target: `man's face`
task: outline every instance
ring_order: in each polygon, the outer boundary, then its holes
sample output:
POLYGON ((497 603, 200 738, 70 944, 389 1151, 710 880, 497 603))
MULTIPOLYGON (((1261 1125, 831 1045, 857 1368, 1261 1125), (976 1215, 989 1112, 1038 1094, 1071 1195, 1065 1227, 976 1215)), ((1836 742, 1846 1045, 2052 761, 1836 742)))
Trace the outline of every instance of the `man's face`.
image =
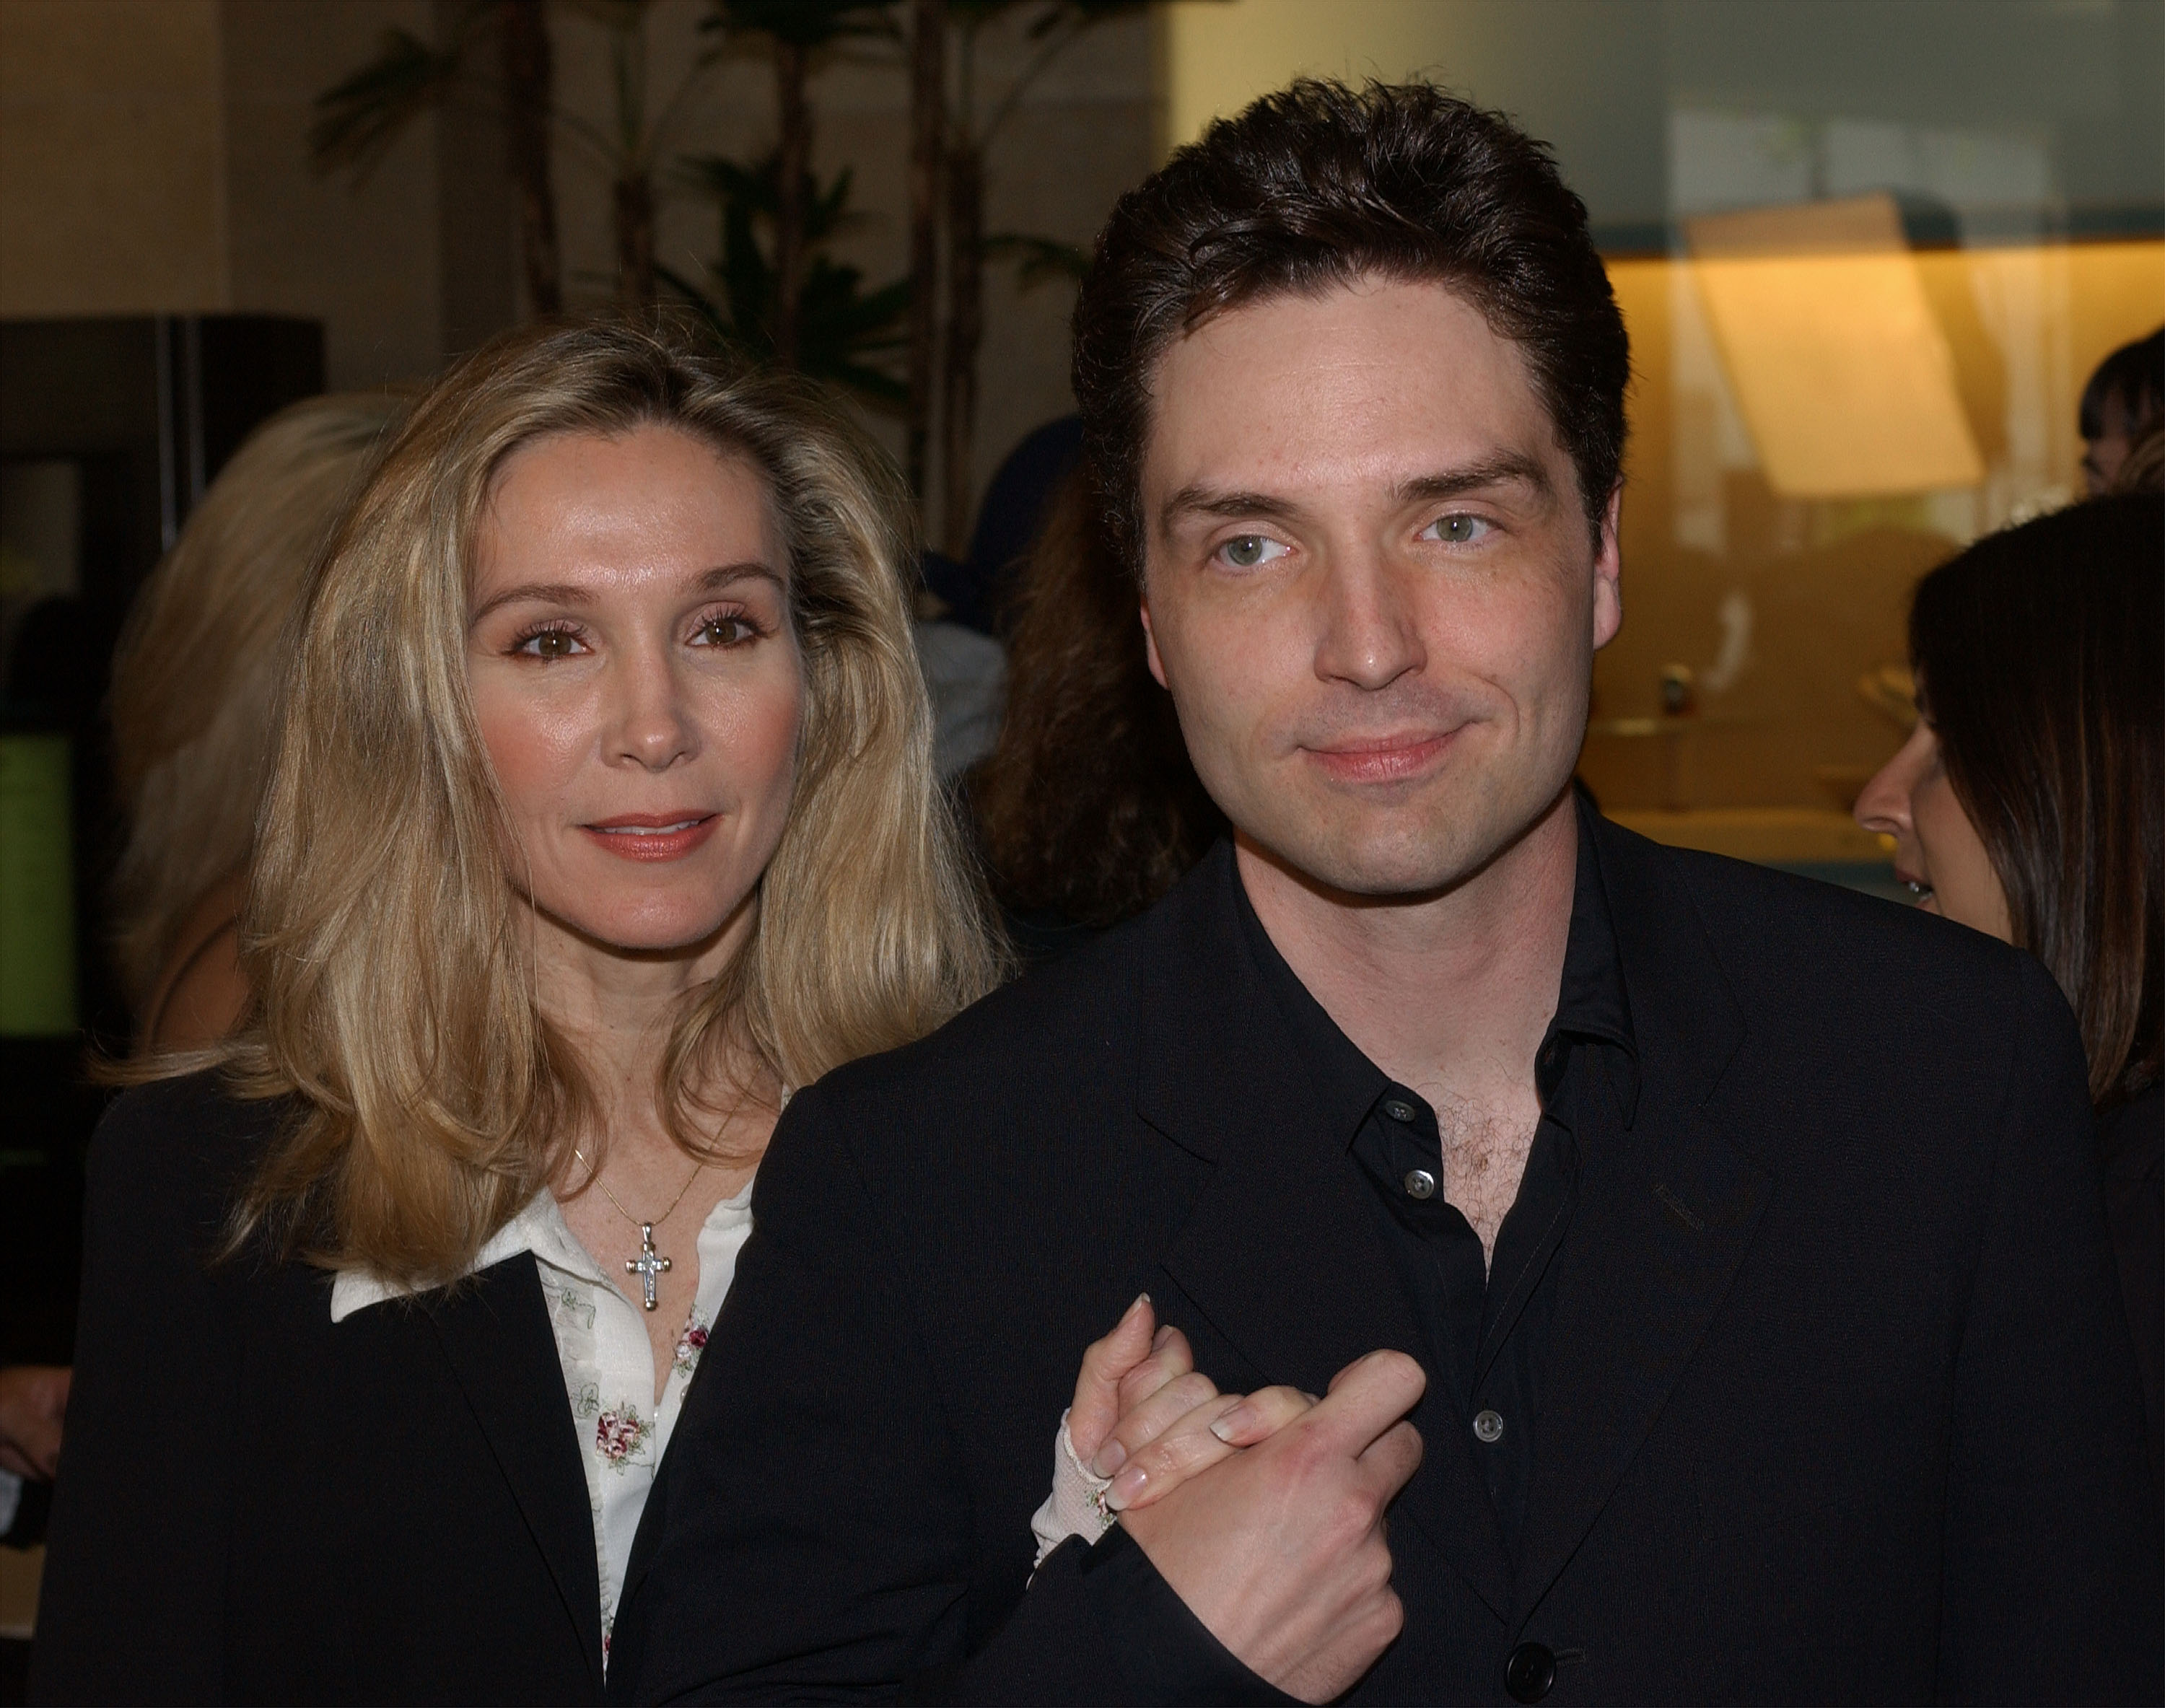
POLYGON ((1365 896, 1407 896, 1444 888, 1478 869, 1536 820, 1567 782, 1584 734, 1593 652, 1614 635, 1620 618, 1614 495, 1596 551, 1575 478, 1519 349, 1444 286, 1366 282, 1320 296, 1275 298, 1213 319, 1172 348, 1153 376, 1153 422, 1142 465, 1146 625, 1151 670, 1171 691, 1198 774, 1238 830, 1262 851, 1330 890, 1365 896))

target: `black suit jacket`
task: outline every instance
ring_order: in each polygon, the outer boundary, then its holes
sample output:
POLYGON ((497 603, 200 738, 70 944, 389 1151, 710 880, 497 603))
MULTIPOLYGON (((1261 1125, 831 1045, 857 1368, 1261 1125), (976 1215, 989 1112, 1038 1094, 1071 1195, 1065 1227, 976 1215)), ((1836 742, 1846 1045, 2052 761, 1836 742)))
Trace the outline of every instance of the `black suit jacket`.
MULTIPOLYGON (((1620 1144, 1583 1159, 1583 1198, 1563 1249, 1521 1558, 1509 1558, 1448 1384, 1434 1379, 1415 1416, 1427 1453, 1389 1517, 1404 1633, 1351 1694, 1359 1701, 1500 1701, 1513 1646, 1539 1641, 1560 1658, 1551 1700, 2157 1700, 2165 1678, 2165 1598, 2131 1352, 2106 1241, 2078 1041, 2062 999, 2036 962, 1970 930, 1809 881, 1655 846, 1604 823, 1594 837, 1619 941, 1642 1084, 1620 1144)), ((1314 1391, 1360 1353, 1424 1347, 1342 1140, 1322 1140, 1299 1063, 1237 927, 1235 864, 1225 846, 1141 921, 982 1002, 926 1042, 836 1072, 791 1104, 759 1177, 755 1225, 650 1505, 619 1611, 609 1688, 621 1700, 846 1700, 898 1694, 990 1701, 1268 1699, 1172 1600, 1133 1545, 1067 1543, 1029 1588, 1031 1514, 1049 1485, 1054 1431, 1084 1348, 1145 1289, 1224 1389, 1285 1382, 1314 1391)))
POLYGON ((524 1254, 482 1272, 457 1289, 371 1307, 332 1324, 328 1273, 300 1264, 206 1263, 235 1189, 280 1112, 275 1105, 236 1104, 203 1074, 140 1089, 121 1099, 100 1127, 91 1153, 87 1254, 76 1369, 55 1494, 31 1678, 32 1700, 60 1702, 593 1702, 603 1693, 596 1543, 561 1369, 533 1258, 524 1254))

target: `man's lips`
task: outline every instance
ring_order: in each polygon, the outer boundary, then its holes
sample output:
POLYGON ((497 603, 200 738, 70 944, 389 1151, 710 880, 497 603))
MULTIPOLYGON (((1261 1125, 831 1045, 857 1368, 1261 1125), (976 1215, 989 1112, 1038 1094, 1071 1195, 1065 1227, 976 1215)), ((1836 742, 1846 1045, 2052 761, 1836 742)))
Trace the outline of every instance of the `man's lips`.
POLYGON ((580 829, 605 851, 621 858, 646 862, 674 860, 691 852, 709 839, 721 815, 689 809, 671 813, 624 814, 582 825, 580 829))
POLYGON ((1311 746, 1304 750, 1334 779, 1356 783, 1397 782, 1417 775, 1435 762, 1459 731, 1454 729, 1443 731, 1410 731, 1373 737, 1343 740, 1325 746, 1311 746))

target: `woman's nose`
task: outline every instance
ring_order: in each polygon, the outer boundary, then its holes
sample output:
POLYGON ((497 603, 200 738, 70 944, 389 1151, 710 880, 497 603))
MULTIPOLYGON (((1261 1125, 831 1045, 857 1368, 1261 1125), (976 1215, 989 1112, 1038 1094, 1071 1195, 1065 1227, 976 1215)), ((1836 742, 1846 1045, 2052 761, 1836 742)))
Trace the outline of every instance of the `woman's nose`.
POLYGON ((614 686, 615 702, 610 733, 611 757, 628 761, 651 770, 663 770, 697 750, 697 728, 689 716, 675 674, 666 658, 636 656, 623 660, 614 686))
POLYGON ((1933 737, 1929 727, 1920 722, 1909 741, 1870 780, 1857 797, 1852 812, 1857 823, 1870 831, 1901 837, 1910 836, 1913 827, 1911 800, 1915 783, 1930 754, 1933 737))

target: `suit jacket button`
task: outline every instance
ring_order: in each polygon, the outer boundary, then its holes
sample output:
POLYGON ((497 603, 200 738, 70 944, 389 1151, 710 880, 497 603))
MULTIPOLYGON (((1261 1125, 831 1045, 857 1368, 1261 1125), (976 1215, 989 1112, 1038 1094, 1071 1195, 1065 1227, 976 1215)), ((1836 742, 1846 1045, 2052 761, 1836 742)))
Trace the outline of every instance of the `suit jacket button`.
POLYGON ((1504 1680, 1508 1693, 1515 1702, 1530 1704, 1541 1701, 1553 1686, 1557 1671, 1556 1658, 1551 1650, 1540 1642, 1527 1642, 1515 1647, 1507 1659, 1504 1680))

